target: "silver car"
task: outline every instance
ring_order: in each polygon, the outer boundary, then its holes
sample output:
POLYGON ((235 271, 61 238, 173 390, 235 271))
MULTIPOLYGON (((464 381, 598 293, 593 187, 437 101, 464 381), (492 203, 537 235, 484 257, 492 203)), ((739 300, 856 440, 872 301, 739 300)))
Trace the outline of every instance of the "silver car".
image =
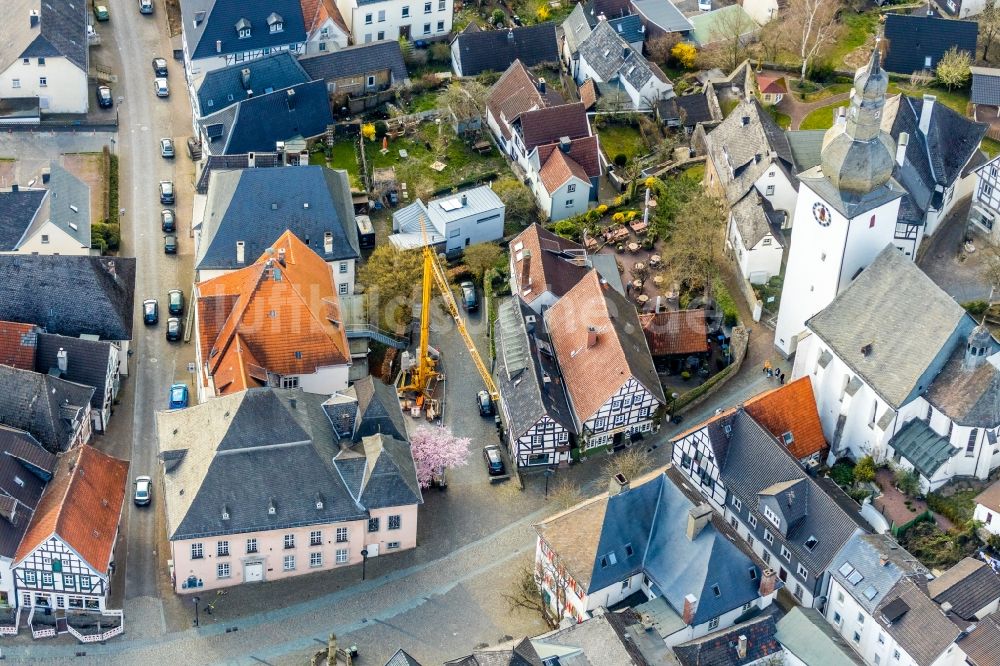
POLYGON ((163 98, 169 97, 169 86, 166 78, 158 77, 154 79, 154 89, 157 96, 163 98))
POLYGON ((150 476, 138 476, 135 480, 134 489, 134 504, 138 506, 144 506, 150 504, 151 500, 152 486, 152 481, 150 476))
POLYGON ((174 141, 170 138, 160 138, 160 147, 161 157, 169 159, 175 157, 174 141))

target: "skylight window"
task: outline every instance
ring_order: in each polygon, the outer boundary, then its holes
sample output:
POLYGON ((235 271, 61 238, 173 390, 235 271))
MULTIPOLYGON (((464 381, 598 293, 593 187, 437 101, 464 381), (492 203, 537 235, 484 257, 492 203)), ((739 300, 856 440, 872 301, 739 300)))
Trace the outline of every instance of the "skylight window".
POLYGON ((818 541, 815 536, 811 536, 803 543, 807 550, 812 551, 818 545, 818 541))
POLYGON ((790 446, 794 442, 794 438, 792 433, 790 431, 783 433, 782 438, 783 442, 786 446, 790 446))
POLYGON ((852 574, 855 570, 853 566, 849 562, 845 562, 838 570, 842 576, 847 577, 852 574))
POLYGON ((866 599, 870 601, 874 599, 877 594, 877 589, 872 585, 871 585, 865 589, 863 593, 866 599))
POLYGON ((865 578, 859 571, 855 570, 847 577, 848 582, 855 586, 865 578))
POLYGON ((716 598, 721 597, 721 590, 718 584, 713 584, 712 589, 713 593, 716 598))

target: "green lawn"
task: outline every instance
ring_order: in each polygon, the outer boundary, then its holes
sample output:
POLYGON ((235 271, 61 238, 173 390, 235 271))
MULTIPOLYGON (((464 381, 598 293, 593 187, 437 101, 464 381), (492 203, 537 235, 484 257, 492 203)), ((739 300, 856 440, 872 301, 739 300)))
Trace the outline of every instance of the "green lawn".
POLYGON ((836 65, 842 62, 846 55, 863 45, 871 35, 875 34, 879 25, 878 12, 867 12, 859 14, 844 11, 841 22, 845 30, 827 55, 828 60, 836 65))
POLYGON ((790 116, 779 111, 773 107, 767 107, 768 112, 776 123, 783 129, 787 130, 790 126, 791 120, 790 116))
MULTIPOLYGON (((887 93, 893 95, 901 93, 916 98, 920 98, 925 94, 931 94, 936 96, 936 101, 952 109, 961 115, 965 117, 969 100, 968 91, 964 89, 950 91, 944 88, 934 86, 916 87, 903 83, 890 82, 887 93)), ((847 106, 847 101, 838 104, 822 107, 813 111, 804 118, 799 129, 825 129, 832 126, 834 114, 833 110, 840 106, 847 106)), ((850 84, 843 84, 850 89, 850 84)), ((842 84, 833 84, 837 86, 842 84)))
POLYGON ((803 101, 809 103, 819 101, 835 95, 847 93, 852 89, 853 84, 849 83, 833 83, 822 88, 814 92, 804 93, 797 93, 797 96, 803 101))
POLYGON ((608 124, 597 130, 601 146, 609 159, 613 161, 616 155, 623 154, 630 160, 647 152, 645 144, 638 128, 632 125, 618 124, 608 124))
POLYGON ((360 170, 357 160, 355 148, 355 140, 345 137, 338 141, 329 149, 329 153, 323 152, 310 153, 310 164, 317 165, 323 165, 333 169, 343 169, 349 172, 351 187, 361 188, 361 181, 359 176, 360 170))
POLYGON ((983 138, 981 147, 991 159, 999 154, 1000 154, 1000 142, 987 137, 983 138))
POLYGON ((849 102, 842 102, 842 103, 819 108, 808 114, 801 122, 799 129, 806 130, 827 129, 833 125, 835 109, 843 106, 847 106, 849 102))

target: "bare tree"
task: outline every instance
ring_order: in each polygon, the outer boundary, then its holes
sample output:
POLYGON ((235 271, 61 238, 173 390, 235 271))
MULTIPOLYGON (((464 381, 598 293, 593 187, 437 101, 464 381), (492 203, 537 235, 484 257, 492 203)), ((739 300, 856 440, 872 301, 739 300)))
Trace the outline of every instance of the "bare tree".
POLYGON ((839 30, 837 19, 838 14, 843 7, 843 0, 789 0, 786 23, 787 33, 791 39, 794 47, 801 59, 801 78, 806 79, 809 64, 821 51, 826 46, 834 40, 839 30))
POLYGON ((641 475, 652 464, 652 457, 640 446, 634 446, 615 455, 604 463, 603 472, 606 477, 611 478, 620 474, 630 481, 641 475))
POLYGON ((910 81, 910 85, 914 87, 923 87, 928 85, 933 82, 934 78, 933 74, 928 70, 924 69, 915 71, 911 74, 910 81))
POLYGON ((708 289, 720 263, 725 224, 725 216, 720 201, 708 194, 697 193, 681 208, 672 227, 670 242, 662 249, 664 267, 690 290, 708 289))
POLYGON ((680 42, 680 37, 679 33, 669 33, 652 39, 647 42, 646 47, 646 52, 649 57, 649 59, 659 64, 664 64, 668 62, 671 57, 671 52, 674 46, 680 42))
POLYGON ((748 56, 752 35, 757 25, 745 11, 727 11, 720 14, 712 29, 712 36, 715 40, 710 51, 715 53, 720 60, 719 65, 728 71, 732 71, 748 56))
POLYGON ((535 569, 533 563, 525 562, 517 571, 515 578, 511 586, 511 591, 502 594, 510 610, 524 609, 544 614, 544 609, 542 597, 539 587, 535 579, 535 569))
POLYGON ((579 486, 575 484, 568 478, 562 478, 551 488, 548 494, 548 502, 555 512, 561 511, 570 508, 581 501, 582 495, 579 486))
POLYGON ((758 36, 757 45, 757 51, 759 55, 764 61, 773 63, 777 61, 780 51, 788 46, 789 39, 787 33, 787 27, 784 20, 777 19, 773 19, 763 26, 758 36))
POLYGON ((488 88, 474 79, 467 79, 460 82, 455 82, 448 86, 439 96, 437 102, 438 108, 443 112, 451 115, 460 123, 482 118, 485 113, 488 88))
POLYGON ((979 25, 979 43, 983 46, 982 59, 988 61, 988 53, 995 40, 1000 36, 1000 5, 988 2, 983 10, 976 18, 979 25))

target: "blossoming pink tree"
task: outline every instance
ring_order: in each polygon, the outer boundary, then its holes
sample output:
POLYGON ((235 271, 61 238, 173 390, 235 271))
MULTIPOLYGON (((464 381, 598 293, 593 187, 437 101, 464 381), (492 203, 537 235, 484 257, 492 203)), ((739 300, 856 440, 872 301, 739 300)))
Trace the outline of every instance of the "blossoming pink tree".
POLYGON ((435 477, 441 475, 444 470, 461 466, 467 464, 470 443, 470 439, 457 437, 448 429, 441 427, 420 427, 410 437, 411 450, 416 467, 417 479, 421 488, 428 488, 435 477))

